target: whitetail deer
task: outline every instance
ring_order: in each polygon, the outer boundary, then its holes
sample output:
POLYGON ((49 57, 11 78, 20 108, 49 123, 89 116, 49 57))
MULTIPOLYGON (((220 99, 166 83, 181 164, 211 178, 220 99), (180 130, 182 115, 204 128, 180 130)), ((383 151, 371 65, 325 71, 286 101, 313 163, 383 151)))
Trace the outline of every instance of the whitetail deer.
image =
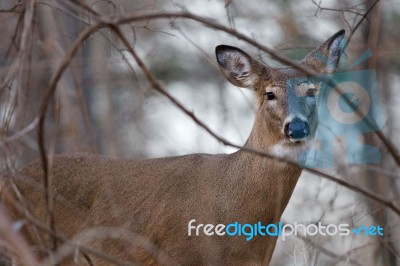
MULTIPOLYGON (((188 235, 188 222, 196 218, 196 223, 225 224, 236 222, 254 224, 259 222, 266 224, 278 222, 291 196, 301 172, 301 167, 258 155, 248 151, 240 150, 234 153, 213 155, 199 154, 144 160, 127 160, 87 154, 73 155, 59 155, 54 157, 52 171, 55 201, 55 223, 57 232, 70 237, 86 229, 101 226, 120 228, 149 240, 160 250, 178 263, 184 265, 265 265, 269 263, 277 238, 266 236, 256 236, 250 241, 246 241, 245 237, 188 235)), ((216 57, 222 72, 233 85, 253 89, 257 98, 257 111, 254 126, 244 147, 295 158, 299 153, 305 151, 313 137, 317 126, 316 99, 320 85, 307 78, 303 72, 291 67, 272 68, 267 66, 235 47, 221 45, 216 48, 216 57), (290 86, 288 81, 298 78, 303 81, 290 86), (290 92, 302 97, 288 98, 290 92)), ((36 161, 24 168, 16 182, 32 213, 43 221, 48 220, 44 192, 33 188, 32 184, 40 184, 44 178, 41 162, 36 161)), ((336 70, 341 54, 341 42, 345 34, 342 29, 306 56, 300 63, 318 73, 332 73, 336 70)), ((123 259, 144 264, 157 264, 157 260, 149 252, 124 238, 111 240, 93 240, 88 245, 123 259)), ((25 225, 24 232, 31 244, 37 244, 37 240, 30 227, 25 225)), ((93 256, 94 265, 109 264, 105 261, 93 256)))

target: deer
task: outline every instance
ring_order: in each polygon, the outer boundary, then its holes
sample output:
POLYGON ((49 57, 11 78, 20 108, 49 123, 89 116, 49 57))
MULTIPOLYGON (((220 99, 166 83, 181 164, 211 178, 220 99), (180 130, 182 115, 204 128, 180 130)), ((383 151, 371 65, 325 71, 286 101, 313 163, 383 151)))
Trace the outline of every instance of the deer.
MULTIPOLYGON (((323 86, 293 66, 270 67, 238 48, 226 45, 218 45, 215 50, 217 62, 224 77, 235 86, 253 90, 256 96, 256 112, 254 125, 249 136, 242 149, 230 154, 197 154, 141 160, 125 159, 84 153, 53 155, 51 169, 53 181, 55 231, 71 239, 81 232, 94 228, 118 228, 127 232, 110 238, 98 238, 88 241, 86 245, 126 261, 148 265, 161 265, 158 254, 163 254, 176 264, 187 265, 269 265, 278 237, 256 235, 249 241, 242 236, 219 235, 217 231, 211 234, 204 224, 225 225, 236 222, 246 224, 269 224, 279 222, 302 172, 302 166, 252 152, 251 150, 263 151, 278 157, 289 157, 296 160, 301 153, 307 151, 314 139, 318 121, 316 100, 323 86), (136 241, 135 237, 155 247, 156 251, 150 250, 136 241), (287 97, 294 93, 300 97, 287 97), (299 80, 295 84, 289 80, 299 80)), ((43 181, 44 173, 40 159, 24 167, 12 181, 5 182, 11 192, 12 182, 18 189, 19 196, 15 193, 11 195, 15 202, 23 202, 32 215, 42 222, 49 221, 49 215, 46 208, 46 196, 43 189, 39 189, 43 181)), ((336 72, 342 52, 341 45, 346 31, 340 30, 297 62, 320 74, 330 74, 336 72)), ((32 246, 39 245, 38 235, 34 225, 27 224, 20 230, 32 246)), ((89 255, 92 265, 110 265, 109 261, 99 256, 89 255)), ((77 258, 70 255, 62 261, 67 264, 74 261, 81 265, 87 265, 81 253, 77 258)), ((23 219, 23 215, 10 205, 9 211, 14 219, 23 219)))

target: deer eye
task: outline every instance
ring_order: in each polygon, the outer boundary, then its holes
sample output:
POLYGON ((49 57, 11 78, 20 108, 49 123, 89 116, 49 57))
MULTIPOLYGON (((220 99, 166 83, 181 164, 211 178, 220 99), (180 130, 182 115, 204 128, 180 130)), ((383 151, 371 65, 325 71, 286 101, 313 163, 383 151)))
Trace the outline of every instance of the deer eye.
POLYGON ((272 100, 276 99, 276 97, 274 93, 272 92, 265 92, 264 95, 266 95, 268 100, 272 100))
POLYGON ((315 97, 315 96, 317 92, 318 91, 314 88, 309 88, 306 92, 306 96, 309 97, 315 97))

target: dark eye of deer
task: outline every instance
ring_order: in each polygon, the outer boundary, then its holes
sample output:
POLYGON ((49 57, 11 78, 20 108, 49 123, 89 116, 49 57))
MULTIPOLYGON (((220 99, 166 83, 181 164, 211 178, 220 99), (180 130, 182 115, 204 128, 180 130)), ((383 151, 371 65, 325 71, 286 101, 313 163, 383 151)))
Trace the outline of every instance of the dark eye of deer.
POLYGON ((272 100, 276 99, 276 97, 274 93, 272 92, 267 92, 263 94, 266 95, 268 100, 272 100))
POLYGON ((315 97, 316 93, 316 89, 311 88, 306 91, 306 96, 309 97, 315 97))

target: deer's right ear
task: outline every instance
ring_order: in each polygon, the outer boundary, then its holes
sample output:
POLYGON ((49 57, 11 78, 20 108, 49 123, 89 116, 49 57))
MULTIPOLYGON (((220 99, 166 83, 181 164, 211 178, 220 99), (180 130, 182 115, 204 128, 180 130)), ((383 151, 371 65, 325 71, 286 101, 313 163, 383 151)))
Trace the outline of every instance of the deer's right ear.
POLYGON ((228 80, 234 85, 240 87, 249 88, 253 88, 259 78, 261 73, 264 66, 258 62, 254 60, 246 53, 239 49, 235 47, 224 45, 220 45, 216 47, 216 57, 221 71, 228 80))

